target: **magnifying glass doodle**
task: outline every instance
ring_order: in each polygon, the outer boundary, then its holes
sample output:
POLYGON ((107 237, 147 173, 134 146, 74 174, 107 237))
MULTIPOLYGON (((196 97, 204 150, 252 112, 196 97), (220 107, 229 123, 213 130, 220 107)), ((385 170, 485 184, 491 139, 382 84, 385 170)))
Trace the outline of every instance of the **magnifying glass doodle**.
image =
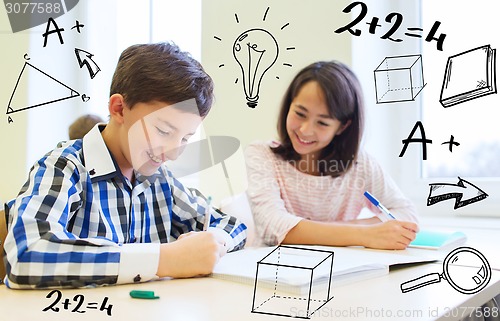
POLYGON ((401 284, 401 289, 403 294, 434 283, 438 283, 443 279, 447 281, 456 291, 466 294, 473 294, 482 290, 489 282, 491 278, 491 268, 487 260, 484 255, 475 249, 468 247, 459 247, 450 252, 443 261, 443 273, 430 273, 425 275, 405 282, 401 284), (463 266, 474 267, 474 268, 464 270, 463 266))

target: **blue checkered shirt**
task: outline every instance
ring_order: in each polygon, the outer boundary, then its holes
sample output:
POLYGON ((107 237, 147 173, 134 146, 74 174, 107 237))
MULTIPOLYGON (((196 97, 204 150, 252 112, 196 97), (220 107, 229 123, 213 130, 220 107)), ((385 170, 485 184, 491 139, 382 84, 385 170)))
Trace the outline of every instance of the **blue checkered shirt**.
MULTIPOLYGON (((136 173, 134 184, 123 176, 102 139, 100 129, 97 125, 83 140, 70 141, 62 144, 39 160, 30 171, 28 179, 16 199, 9 203, 9 231, 5 243, 6 285, 13 288, 78 287, 108 284, 140 282, 156 278, 159 256, 159 244, 174 241, 183 233, 202 230, 207 204, 205 197, 195 190, 184 187, 163 164, 154 176, 146 177, 136 173)), ((211 208, 210 229, 223 234, 229 251, 242 248, 246 240, 246 226, 234 218, 211 208)))

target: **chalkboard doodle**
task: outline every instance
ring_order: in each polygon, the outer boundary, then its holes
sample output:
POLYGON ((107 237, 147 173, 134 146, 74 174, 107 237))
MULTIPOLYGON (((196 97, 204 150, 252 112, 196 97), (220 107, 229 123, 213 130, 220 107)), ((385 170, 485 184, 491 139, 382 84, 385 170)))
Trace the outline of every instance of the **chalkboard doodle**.
POLYGON ((48 305, 41 310, 44 312, 61 312, 62 310, 66 310, 69 312, 82 314, 87 312, 87 310, 93 310, 106 311, 107 316, 112 316, 112 312, 113 304, 108 303, 109 298, 105 296, 101 302, 85 302, 85 298, 83 294, 78 294, 74 295, 72 299, 66 298, 65 299, 61 291, 56 289, 49 292, 46 296, 47 299, 51 299, 53 301, 48 305))
MULTIPOLYGON (((262 81, 277 61, 280 55, 280 46, 275 36, 269 31, 263 28, 250 28, 240 33, 232 42, 231 48, 232 54, 240 69, 243 89, 248 107, 254 108, 258 105, 262 81)), ((268 6, 261 21, 266 21, 270 8, 268 6)), ((234 16, 237 24, 241 23, 236 13, 234 16)), ((214 35, 214 39, 223 42, 222 38, 214 35)), ((287 51, 296 49, 294 46, 286 47, 287 51)), ((292 67, 292 64, 285 62, 282 66, 292 67)), ((279 30, 283 30, 290 25, 286 23, 279 30)), ((218 68, 224 67, 225 63, 221 63, 218 68)), ((241 78, 236 78, 235 85, 239 80, 241 78)), ((280 77, 276 76, 277 80, 280 77)))
POLYGON ((459 177, 458 178, 458 184, 440 183, 429 184, 430 188, 429 195, 427 199, 427 206, 451 199, 455 199, 455 203, 454 208, 455 210, 459 208, 483 200, 489 195, 475 185, 459 177))
MULTIPOLYGON (((360 7, 360 11, 356 17, 350 23, 335 30, 334 32, 338 34, 342 33, 346 31, 355 36, 359 36, 362 34, 362 30, 356 28, 352 29, 368 15, 368 8, 366 4, 362 2, 357 1, 351 3, 343 9, 343 13, 350 14, 353 9, 359 6, 360 7)), ((401 42, 404 40, 395 36, 395 34, 402 25, 404 19, 402 14, 397 12, 390 12, 385 18, 385 22, 392 24, 390 29, 379 38, 389 40, 395 42, 401 42)), ((439 51, 443 51, 443 47, 446 34, 442 33, 436 38, 436 34, 441 24, 441 21, 435 21, 429 32, 424 39, 426 42, 437 41, 436 47, 439 51)), ((418 27, 408 27, 404 35, 408 37, 422 38, 422 33, 425 29, 418 27)), ((379 22, 379 17, 372 17, 371 21, 366 23, 369 26, 367 31, 371 34, 375 34, 378 28, 383 26, 379 22)))
POLYGON ((463 52, 449 57, 446 65, 440 97, 440 102, 445 108, 488 95, 497 93, 496 80, 496 49, 492 49, 489 44, 463 52))
POLYGON ((414 101, 417 95, 421 92, 425 85, 423 72, 422 59, 422 55, 409 55, 405 56, 386 57, 377 67, 374 71, 376 94, 376 104, 397 102, 414 101))
POLYGON ((49 104, 68 99, 69 99, 81 96, 77 91, 28 62, 25 62, 17 81, 9 101, 6 114, 10 114, 49 104), (27 85, 31 81, 44 88, 44 92, 43 96, 33 97, 27 105, 23 101, 22 97, 18 97, 17 93, 17 89, 27 85))

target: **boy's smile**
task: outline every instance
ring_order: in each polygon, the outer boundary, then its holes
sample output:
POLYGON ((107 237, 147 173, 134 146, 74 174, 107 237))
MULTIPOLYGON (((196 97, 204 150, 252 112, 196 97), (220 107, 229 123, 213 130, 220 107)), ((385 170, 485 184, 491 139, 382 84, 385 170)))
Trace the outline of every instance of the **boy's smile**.
POLYGON ((130 110, 130 114, 135 121, 130 127, 128 133, 128 137, 130 157, 130 163, 132 167, 143 175, 150 175, 154 174, 162 163, 168 160, 175 160, 182 152, 183 148, 189 139, 195 132, 197 127, 201 124, 202 118, 196 114, 180 110, 174 105, 167 105, 164 103, 154 102, 152 103, 138 103, 130 110), (136 115, 132 115, 136 109, 140 109, 153 112, 145 115, 139 110, 136 115))

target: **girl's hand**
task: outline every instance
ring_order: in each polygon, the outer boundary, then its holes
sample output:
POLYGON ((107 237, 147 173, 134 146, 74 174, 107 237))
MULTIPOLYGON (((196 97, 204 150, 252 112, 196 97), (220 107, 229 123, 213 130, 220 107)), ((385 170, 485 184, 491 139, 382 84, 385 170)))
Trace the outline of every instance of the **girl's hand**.
POLYGON ((366 233, 363 233, 363 244, 365 247, 379 249, 387 249, 402 250, 407 248, 411 241, 415 239, 418 228, 416 223, 404 221, 391 220, 382 223, 364 226, 366 233))

